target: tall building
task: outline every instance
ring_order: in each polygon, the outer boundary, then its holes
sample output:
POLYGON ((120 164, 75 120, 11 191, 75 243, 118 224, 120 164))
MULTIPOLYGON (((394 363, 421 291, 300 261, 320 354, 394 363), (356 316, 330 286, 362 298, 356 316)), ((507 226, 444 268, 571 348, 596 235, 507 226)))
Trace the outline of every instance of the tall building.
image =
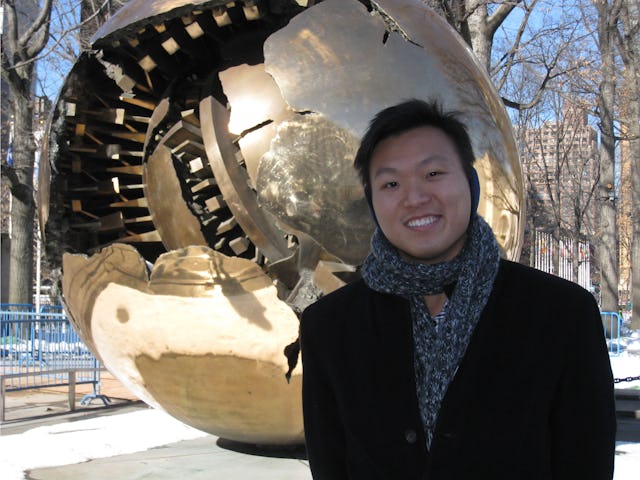
POLYGON ((522 147, 522 162, 527 185, 528 230, 530 242, 529 260, 533 265, 582 284, 587 288, 591 286, 591 271, 590 262, 592 237, 597 232, 598 218, 598 201, 596 187, 598 183, 598 133, 588 122, 587 114, 578 108, 564 108, 563 115, 556 120, 543 122, 539 128, 528 129, 524 134, 525 143, 522 147))

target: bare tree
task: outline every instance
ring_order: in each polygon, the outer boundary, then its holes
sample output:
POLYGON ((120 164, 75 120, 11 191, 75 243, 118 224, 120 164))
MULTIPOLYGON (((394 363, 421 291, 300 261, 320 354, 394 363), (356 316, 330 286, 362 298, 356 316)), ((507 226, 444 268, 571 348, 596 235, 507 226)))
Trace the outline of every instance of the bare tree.
MULTIPOLYGON (((544 191, 530 185, 529 208, 535 209, 542 206, 541 197, 550 197, 557 202, 550 212, 555 219, 554 232, 582 230, 583 206, 598 204, 601 225, 592 232, 597 235, 603 309, 617 311, 619 268, 615 179, 617 124, 625 128, 630 155, 636 162, 633 167, 633 218, 640 218, 640 175, 640 130, 638 118, 639 77, 639 8, 637 0, 606 0, 547 2, 543 0, 504 2, 490 2, 478 0, 423 0, 439 11, 463 37, 490 72, 507 106, 516 110, 517 122, 530 121, 536 116, 523 114, 528 109, 533 109, 543 101, 546 91, 564 84, 569 85, 560 94, 569 102, 582 97, 583 108, 597 115, 601 133, 600 168, 592 182, 579 196, 581 204, 573 204, 573 214, 563 220, 573 219, 574 225, 562 225, 559 217, 567 202, 561 200, 560 182, 544 191), (624 78, 624 113, 619 109, 616 101, 623 87, 615 82, 624 78), (520 14, 506 28, 504 20, 517 8, 520 14), (618 75, 616 62, 621 57, 624 65, 623 75, 618 75), (589 6, 595 9, 595 19, 587 18, 586 12, 589 6), (494 37, 500 28, 504 30, 498 37, 498 56, 494 37), (536 25, 531 25, 532 14, 537 6, 536 25), (596 55, 589 55, 594 43, 596 55), (526 89, 520 81, 526 77, 526 89)), ((640 319, 640 223, 634 222, 632 269, 634 276, 634 318, 640 319)), ((557 149, 555 168, 559 168, 568 152, 557 149)), ((557 143, 558 147, 568 143, 566 137, 557 143)))
POLYGON ((621 103, 620 112, 620 120, 624 130, 623 140, 628 148, 624 149, 631 159, 631 220, 632 230, 630 250, 632 279, 631 284, 632 288, 631 297, 633 307, 631 327, 635 329, 640 329, 640 224, 637 220, 640 216, 640 57, 640 3, 636 0, 620 0, 619 19, 615 33, 615 41, 624 66, 622 78, 621 95, 624 99, 621 103))
POLYGON ((507 85, 513 82, 514 76, 519 76, 523 68, 536 70, 536 75, 527 77, 535 86, 528 97, 515 100, 513 96, 503 95, 503 101, 507 107, 517 110, 524 110, 531 108, 539 102, 549 83, 573 70, 577 65, 566 65, 561 62, 566 50, 577 41, 580 34, 577 22, 569 14, 575 4, 574 0, 547 2, 543 0, 518 0, 510 2, 495 2, 484 0, 423 0, 441 14, 461 35, 490 74, 498 90, 503 93, 508 90, 507 85), (536 26, 531 26, 530 22, 534 13, 538 20, 536 26), (511 15, 517 11, 519 15, 511 15), (508 27, 505 26, 509 17, 508 27))
POLYGON ((35 204, 33 188, 33 176, 36 146, 33 133, 34 103, 34 60, 45 48, 49 39, 49 26, 53 0, 43 0, 41 9, 30 26, 20 25, 15 0, 4 0, 7 27, 2 36, 1 68, 2 76, 9 86, 12 99, 12 106, 14 121, 13 156, 13 167, 2 164, 2 173, 8 184, 13 198, 11 212, 12 237, 10 255, 10 278, 9 299, 11 303, 32 303, 33 267, 33 225, 35 210, 35 204))
POLYGON ((522 5, 523 13, 518 29, 511 33, 505 30, 500 35, 498 49, 501 54, 495 57, 491 73, 494 82, 501 93, 506 106, 516 110, 524 110, 532 108, 540 102, 545 92, 567 82, 569 77, 578 77, 589 61, 587 52, 592 50, 589 44, 592 40, 581 24, 579 11, 576 7, 580 0, 548 4, 541 1, 522 5), (513 85, 521 85, 520 77, 526 72, 528 95, 522 96, 520 90, 514 90, 513 85))
POLYGON ((587 122, 587 115, 584 109, 566 99, 563 90, 549 90, 545 95, 545 101, 530 109, 527 122, 522 125, 524 132, 521 139, 527 182, 530 236, 536 231, 544 231, 552 235, 554 241, 553 258, 554 272, 560 272, 561 260, 572 265, 572 271, 564 275, 574 280, 578 280, 578 270, 581 260, 578 242, 592 242, 595 219, 594 196, 597 183, 597 133, 587 122), (557 246, 567 243, 567 248, 563 250, 557 246))
MULTIPOLYGON (((486 70, 490 71, 493 41, 495 35, 499 28, 509 15, 519 4, 523 4, 526 10, 532 9, 538 1, 534 0, 529 5, 521 0, 517 0, 510 2, 500 2, 496 7, 496 2, 491 2, 484 0, 423 0, 430 6, 440 12, 452 27, 458 31, 474 52, 486 70)), ((526 21, 520 25, 523 29, 526 21)))
POLYGON ((600 164, 600 183, 598 194, 600 201, 601 222, 599 254, 602 280, 601 285, 601 309, 607 311, 618 311, 618 272, 619 266, 616 215, 614 188, 615 160, 615 132, 614 128, 616 87, 615 80, 615 38, 619 16, 621 1, 594 0, 594 4, 597 11, 597 23, 598 45, 601 61, 601 73, 598 100, 598 111, 601 135, 600 164))
POLYGON ((90 41, 91 37, 110 15, 127 1, 125 0, 54 0, 52 8, 52 13, 50 21, 49 43, 36 60, 38 61, 37 90, 46 94, 56 94, 62 80, 67 74, 80 53, 90 47, 90 41))
POLYGON ((90 41, 92 36, 96 33, 100 26, 116 11, 125 4, 129 0, 81 0, 81 17, 82 21, 81 25, 79 42, 82 50, 85 50, 91 47, 90 41))
MULTIPOLYGON (((52 51, 72 59, 76 50, 69 44, 66 49, 60 48, 61 44, 83 25, 74 14, 81 0, 67 0, 61 1, 45 0, 33 2, 33 15, 24 15, 25 3, 14 0, 3 0, 7 28, 2 33, 2 46, 0 68, 2 77, 9 87, 11 100, 11 112, 13 119, 13 164, 2 163, 2 176, 10 191, 12 199, 10 216, 12 236, 10 254, 9 303, 32 303, 33 274, 35 201, 33 177, 37 147, 34 134, 34 108, 36 100, 36 63, 52 51), (52 29, 52 13, 57 6, 55 20, 60 23, 57 29, 52 29), (66 14, 71 16, 65 19, 66 14)), ((87 14, 85 22, 91 21, 110 1, 105 0, 93 14, 87 14)))

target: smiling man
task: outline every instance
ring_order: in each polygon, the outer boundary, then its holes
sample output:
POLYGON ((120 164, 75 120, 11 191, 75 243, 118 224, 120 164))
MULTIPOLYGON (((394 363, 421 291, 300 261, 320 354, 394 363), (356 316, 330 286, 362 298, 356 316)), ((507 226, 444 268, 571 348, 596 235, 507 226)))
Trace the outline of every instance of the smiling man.
POLYGON ((372 239, 372 249, 362 268, 362 279, 333 292, 306 309, 302 317, 303 399, 307 451, 314 479, 608 479, 612 478, 615 437, 613 382, 598 308, 592 296, 578 285, 501 258, 492 229, 476 212, 480 192, 471 144, 464 125, 452 114, 442 112, 438 106, 415 99, 383 110, 371 122, 353 162, 359 174, 377 227, 372 239))
POLYGON ((433 127, 419 127, 380 141, 371 159, 370 172, 373 207, 380 226, 387 239, 406 255, 416 261, 431 263, 450 260, 461 250, 465 240, 470 217, 471 202, 470 189, 460 159, 452 142, 443 131, 433 127))

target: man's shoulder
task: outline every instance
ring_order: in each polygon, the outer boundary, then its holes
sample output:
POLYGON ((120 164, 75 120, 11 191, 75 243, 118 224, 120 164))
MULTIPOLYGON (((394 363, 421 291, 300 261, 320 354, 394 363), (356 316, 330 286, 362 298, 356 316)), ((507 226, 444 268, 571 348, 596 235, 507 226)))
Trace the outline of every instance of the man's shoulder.
POLYGON ((346 332, 355 328, 353 319, 362 317, 357 313, 364 310, 370 291, 363 280, 359 279, 349 283, 327 294, 306 308, 302 313, 300 329, 302 342, 305 348, 310 348, 310 343, 323 344, 325 350, 329 344, 333 350, 345 340, 346 332), (337 338, 334 332, 342 332, 341 336, 337 338))
POLYGON ((513 290, 518 290, 532 294, 541 296, 545 295, 566 297, 572 296, 588 298, 593 296, 585 289, 576 283, 526 265, 503 259, 500 261, 500 267, 498 275, 498 279, 503 288, 513 290))
POLYGON ((325 295, 306 308, 305 313, 311 314, 321 312, 329 312, 336 309, 343 310, 366 300, 371 291, 362 279, 358 279, 343 286, 325 295))

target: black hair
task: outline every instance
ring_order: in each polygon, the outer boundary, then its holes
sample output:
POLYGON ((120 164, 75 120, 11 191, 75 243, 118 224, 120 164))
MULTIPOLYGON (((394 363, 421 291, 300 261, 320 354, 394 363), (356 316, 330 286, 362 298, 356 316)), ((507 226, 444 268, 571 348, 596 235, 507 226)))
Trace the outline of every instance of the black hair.
POLYGON ((354 166, 365 189, 365 194, 370 202, 370 189, 369 180, 371 158, 375 149, 379 143, 390 137, 399 135, 415 128, 429 126, 442 130, 452 142, 461 160, 462 166, 471 184, 475 171, 473 167, 475 157, 469 136, 465 125, 456 118, 459 114, 455 112, 444 112, 439 104, 434 101, 428 102, 417 99, 411 99, 380 111, 371 121, 362 139, 354 160, 354 166))

